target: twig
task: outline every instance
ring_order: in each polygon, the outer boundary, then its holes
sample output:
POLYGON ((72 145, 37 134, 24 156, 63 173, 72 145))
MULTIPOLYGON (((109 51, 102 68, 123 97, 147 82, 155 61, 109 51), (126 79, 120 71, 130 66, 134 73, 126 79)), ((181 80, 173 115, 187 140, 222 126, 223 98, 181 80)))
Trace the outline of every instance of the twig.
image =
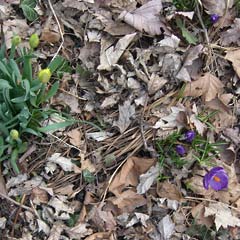
POLYGON ((29 211, 34 212, 32 209, 33 208, 31 208, 16 201, 4 194, 0 192, 0 196, 8 200, 18 206, 19 206, 24 209, 29 211))
POLYGON ((82 150, 73 145, 69 144, 60 138, 50 133, 47 133, 47 135, 49 135, 54 138, 58 140, 58 141, 63 143, 67 146, 71 148, 73 148, 79 151, 80 152, 82 152, 82 150))
POLYGON ((19 209, 18 209, 16 214, 15 217, 12 228, 11 233, 11 237, 13 237, 14 236, 15 226, 17 223, 18 217, 19 219, 19 214, 21 213, 22 209, 22 205, 24 204, 26 197, 25 193, 22 197, 19 209))
POLYGON ((21 163, 29 156, 36 150, 36 145, 32 145, 19 159, 18 162, 21 163))
POLYGON ((51 0, 48 0, 48 3, 50 8, 57 23, 59 30, 62 42, 61 43, 57 51, 54 55, 51 61, 53 61, 59 53, 63 45, 64 41, 64 35, 62 31, 61 26, 56 14, 51 2, 51 0))

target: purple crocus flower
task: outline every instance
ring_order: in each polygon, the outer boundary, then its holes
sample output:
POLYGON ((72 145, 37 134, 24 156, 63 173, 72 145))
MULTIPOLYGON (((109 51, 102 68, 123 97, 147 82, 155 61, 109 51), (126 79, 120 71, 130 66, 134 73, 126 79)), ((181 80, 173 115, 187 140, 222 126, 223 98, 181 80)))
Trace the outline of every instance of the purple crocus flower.
POLYGON ((181 156, 185 155, 186 151, 186 149, 181 145, 176 145, 176 152, 181 156))
POLYGON ((211 22, 214 24, 215 23, 219 20, 220 16, 216 14, 212 14, 210 17, 211 22))
POLYGON ((192 142, 196 135, 194 131, 190 130, 188 131, 184 134, 184 140, 190 143, 192 142))
POLYGON ((203 180, 203 184, 204 188, 208 190, 209 186, 215 190, 217 191, 221 190, 225 188, 227 188, 228 184, 228 177, 226 172, 224 169, 224 168, 218 166, 213 168, 204 176, 203 180))

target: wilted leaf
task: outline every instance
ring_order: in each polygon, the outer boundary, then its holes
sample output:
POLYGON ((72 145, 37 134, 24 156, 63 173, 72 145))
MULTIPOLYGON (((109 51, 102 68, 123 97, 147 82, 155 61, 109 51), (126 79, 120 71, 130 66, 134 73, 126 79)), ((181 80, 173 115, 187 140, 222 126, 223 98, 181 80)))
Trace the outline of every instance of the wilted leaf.
MULTIPOLYGON (((238 76, 239 78, 240 76, 240 50, 236 50, 232 51, 228 51, 225 57, 225 59, 226 59, 232 62, 232 65, 234 69, 238 76)), ((240 19, 239 20, 240 22, 240 19)))
POLYGON ((124 10, 121 14, 120 13, 119 19, 124 21, 138 30, 142 32, 145 32, 151 35, 158 35, 162 34, 162 32, 161 27, 165 32, 169 33, 169 31, 166 27, 165 23, 163 23, 160 19, 160 12, 162 9, 162 4, 160 0, 151 0, 137 9, 132 12, 128 12, 124 10))
POLYGON ((215 218, 216 230, 218 231, 221 226, 224 228, 226 228, 229 226, 233 227, 237 226, 240 227, 240 219, 232 215, 231 211, 226 204, 219 202, 215 203, 210 203, 208 207, 205 207, 205 211, 204 216, 214 216, 215 218))
POLYGON ((131 123, 131 118, 134 118, 135 116, 135 106, 131 104, 130 100, 126 100, 123 105, 119 105, 119 117, 118 121, 115 121, 113 125, 118 127, 121 133, 122 133, 128 128, 131 123))
POLYGON ((183 94, 185 97, 188 96, 197 97, 202 96, 205 101, 210 101, 216 97, 217 95, 218 94, 222 92, 223 90, 224 85, 222 83, 219 79, 210 73, 205 73, 204 76, 203 76, 196 80, 187 84, 184 90, 183 94))

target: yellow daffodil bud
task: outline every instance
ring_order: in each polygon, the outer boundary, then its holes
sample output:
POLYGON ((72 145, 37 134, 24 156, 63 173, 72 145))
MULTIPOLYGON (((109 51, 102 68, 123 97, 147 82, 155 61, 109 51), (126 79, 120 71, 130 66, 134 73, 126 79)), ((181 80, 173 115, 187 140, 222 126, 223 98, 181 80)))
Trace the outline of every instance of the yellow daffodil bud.
POLYGON ((33 48, 33 49, 38 47, 39 43, 39 36, 35 33, 31 35, 29 41, 30 47, 33 48))
POLYGON ((10 132, 10 136, 13 140, 17 140, 19 137, 19 133, 16 129, 12 129, 10 132))
POLYGON ((39 70, 38 76, 39 80, 43 83, 46 83, 50 80, 51 76, 51 72, 49 68, 45 68, 47 69, 44 69, 40 71, 39 70))
POLYGON ((11 43, 16 46, 20 44, 21 43, 21 39, 20 36, 16 35, 12 38, 11 43))

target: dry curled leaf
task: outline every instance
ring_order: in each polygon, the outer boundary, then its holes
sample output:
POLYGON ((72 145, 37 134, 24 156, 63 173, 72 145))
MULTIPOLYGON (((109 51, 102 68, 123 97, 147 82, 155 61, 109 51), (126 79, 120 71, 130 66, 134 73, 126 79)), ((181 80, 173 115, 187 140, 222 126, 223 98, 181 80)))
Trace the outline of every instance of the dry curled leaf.
POLYGON ((210 101, 216 97, 217 95, 218 94, 222 92, 223 90, 224 85, 222 83, 218 78, 210 73, 206 73, 201 77, 199 78, 195 81, 188 83, 185 88, 183 94, 186 98, 186 96, 198 97, 202 96, 202 98, 206 101, 210 101))

